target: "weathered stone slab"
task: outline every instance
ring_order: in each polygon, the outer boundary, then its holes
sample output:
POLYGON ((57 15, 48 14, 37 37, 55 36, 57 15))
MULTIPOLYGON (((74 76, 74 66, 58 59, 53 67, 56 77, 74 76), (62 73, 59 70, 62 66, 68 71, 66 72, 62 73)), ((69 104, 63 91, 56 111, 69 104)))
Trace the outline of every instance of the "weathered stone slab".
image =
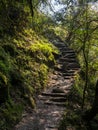
POLYGON ((46 103, 44 104, 50 105, 54 105, 59 106, 66 107, 65 104, 66 103, 58 102, 47 101, 43 103, 46 103))
POLYGON ((44 92, 41 94, 45 96, 58 97, 66 97, 66 94, 64 93, 48 93, 44 92))
POLYGON ((57 102, 64 102, 68 99, 64 97, 57 97, 55 98, 51 98, 50 101, 57 102))

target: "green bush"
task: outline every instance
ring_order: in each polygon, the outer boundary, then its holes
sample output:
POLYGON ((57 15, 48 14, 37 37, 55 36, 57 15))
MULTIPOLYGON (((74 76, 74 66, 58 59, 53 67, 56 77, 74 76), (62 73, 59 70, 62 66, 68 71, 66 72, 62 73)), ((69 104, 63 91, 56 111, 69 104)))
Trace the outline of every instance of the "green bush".
POLYGON ((46 43, 36 43, 38 44, 34 44, 29 48, 28 52, 29 51, 31 55, 32 56, 39 62, 51 64, 55 64, 55 61, 53 53, 56 53, 57 55, 58 51, 54 46, 53 48, 52 44, 46 43))
POLYGON ((16 37, 11 37, 5 36, 5 38, 0 40, 0 106, 1 104, 0 111, 0 120, 1 118, 0 125, 0 130, 11 130, 12 127, 21 119, 21 115, 23 110, 21 105, 15 105, 15 103, 19 102, 25 104, 25 105, 29 105, 33 108, 37 107, 35 106, 34 95, 40 93, 38 92, 45 88, 47 81, 49 69, 50 68, 55 65, 56 61, 55 60, 54 54, 58 54, 58 52, 57 48, 52 45, 49 41, 41 36, 38 36, 33 30, 29 29, 25 29, 23 33, 19 33, 16 37), (14 103, 10 102, 12 99, 14 103))
POLYGON ((4 105, 1 109, 0 107, 0 130, 11 130, 11 129, 15 124, 19 122, 22 117, 22 113, 24 108, 23 109, 23 105, 19 104, 16 104, 12 102, 8 103, 6 103, 5 106, 4 105))

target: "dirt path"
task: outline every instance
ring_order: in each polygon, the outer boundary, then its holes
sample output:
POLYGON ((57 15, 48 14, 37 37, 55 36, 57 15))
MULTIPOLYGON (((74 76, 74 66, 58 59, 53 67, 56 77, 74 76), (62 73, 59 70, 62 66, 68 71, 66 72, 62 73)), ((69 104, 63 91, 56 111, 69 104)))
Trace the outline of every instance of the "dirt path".
POLYGON ((36 102, 36 110, 34 111, 30 111, 32 112, 25 115, 24 113, 24 116, 21 122, 16 126, 14 130, 58 130, 59 123, 62 118, 63 111, 67 109, 66 108, 65 101, 66 103, 68 93, 69 93, 73 83, 75 74, 79 71, 79 65, 77 61, 75 53, 72 49, 68 48, 65 44, 59 41, 57 43, 57 41, 53 44, 57 47, 58 47, 61 53, 58 59, 58 63, 56 67, 54 72, 49 78, 48 88, 45 90, 39 95, 38 96, 36 102))

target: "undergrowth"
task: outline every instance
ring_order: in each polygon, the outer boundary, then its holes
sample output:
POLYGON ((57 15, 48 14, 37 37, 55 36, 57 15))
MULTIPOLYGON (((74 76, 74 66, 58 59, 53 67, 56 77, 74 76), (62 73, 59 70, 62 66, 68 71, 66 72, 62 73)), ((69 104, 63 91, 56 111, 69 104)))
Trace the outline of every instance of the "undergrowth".
MULTIPOLYGON (((90 109, 93 101, 88 98, 86 98, 85 106, 84 108, 86 109, 82 110, 81 108, 82 100, 83 93, 83 89, 84 83, 82 77, 81 79, 81 75, 77 74, 75 77, 75 81, 70 92, 68 96, 68 99, 66 103, 66 109, 64 113, 63 118, 61 121, 59 125, 59 130, 97 130, 98 128, 98 116, 95 117, 92 121, 88 122, 83 119, 84 113, 85 115, 86 110, 90 109)), ((91 90, 90 96, 94 97, 94 95, 91 90)), ((88 93, 86 93, 86 96, 88 97, 88 93)))
POLYGON ((0 40, 0 106, 1 104, 0 111, 0 130, 11 130, 12 127, 21 119, 24 106, 28 106, 29 105, 33 108, 35 107, 34 96, 40 91, 46 87, 46 85, 48 77, 48 73, 51 67, 52 68, 55 64, 55 59, 54 54, 58 54, 59 53, 56 47, 55 47, 46 39, 40 35, 39 36, 31 29, 25 29, 24 31, 12 37, 10 36, 3 36, 5 37, 0 40))

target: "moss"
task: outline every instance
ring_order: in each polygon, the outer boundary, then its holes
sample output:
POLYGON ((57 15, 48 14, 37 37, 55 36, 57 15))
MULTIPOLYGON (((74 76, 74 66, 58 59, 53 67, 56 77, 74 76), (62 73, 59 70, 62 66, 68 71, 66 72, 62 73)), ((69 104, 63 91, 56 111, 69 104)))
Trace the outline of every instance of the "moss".
POLYGON ((33 109, 37 108, 36 107, 35 101, 32 96, 29 96, 29 98, 30 104, 33 109))
POLYGON ((39 78, 41 86, 45 87, 47 82, 47 77, 48 79, 47 75, 48 77, 48 68, 45 64, 41 64, 40 67, 39 74, 39 78))
POLYGON ((1 106, 2 112, 0 112, 1 116, 1 118, 5 118, 0 122, 0 129, 3 130, 7 129, 11 129, 11 127, 20 120, 22 111, 21 106, 19 106, 20 111, 19 109, 18 111, 18 104, 16 107, 15 103, 10 104, 8 103, 11 99, 14 102, 18 102, 23 103, 27 105, 29 105, 33 108, 37 107, 36 106, 34 99, 34 95, 46 87, 49 69, 50 68, 55 65, 55 59, 54 54, 58 54, 58 52, 57 48, 52 45, 49 41, 40 35, 39 37, 32 29, 25 29, 24 32, 20 33, 16 36, 12 37, 5 36, 5 38, 0 40, 0 86, 3 99, 2 102, 5 106, 3 111, 2 104, 1 106), (11 123, 9 122, 13 122, 13 125, 11 123))

